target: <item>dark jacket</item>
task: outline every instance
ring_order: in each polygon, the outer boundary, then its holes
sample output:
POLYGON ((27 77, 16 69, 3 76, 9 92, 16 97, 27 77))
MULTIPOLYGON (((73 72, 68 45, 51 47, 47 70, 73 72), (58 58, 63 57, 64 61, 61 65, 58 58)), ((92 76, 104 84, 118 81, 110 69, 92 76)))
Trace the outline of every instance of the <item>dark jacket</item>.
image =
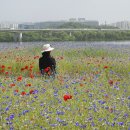
POLYGON ((41 74, 45 75, 43 74, 48 73, 44 70, 47 70, 45 69, 49 67, 51 72, 51 74, 55 74, 56 72, 56 62, 54 58, 49 55, 44 55, 43 53, 43 55, 39 60, 39 68, 41 72, 41 74))

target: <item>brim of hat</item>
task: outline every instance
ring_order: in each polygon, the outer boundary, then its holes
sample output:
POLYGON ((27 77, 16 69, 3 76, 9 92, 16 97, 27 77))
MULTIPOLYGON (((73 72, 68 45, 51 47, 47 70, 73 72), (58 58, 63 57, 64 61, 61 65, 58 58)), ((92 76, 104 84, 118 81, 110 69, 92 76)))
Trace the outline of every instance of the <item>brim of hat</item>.
POLYGON ((54 48, 48 48, 50 49, 43 50, 40 52, 45 52, 54 50, 54 48))

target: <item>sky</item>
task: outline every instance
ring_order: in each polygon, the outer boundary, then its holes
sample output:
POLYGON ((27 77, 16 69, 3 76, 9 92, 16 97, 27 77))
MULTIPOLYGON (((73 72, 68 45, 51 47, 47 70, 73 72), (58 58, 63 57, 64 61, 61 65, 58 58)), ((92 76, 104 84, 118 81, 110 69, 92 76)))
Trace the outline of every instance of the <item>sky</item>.
POLYGON ((130 21, 130 0, 0 0, 0 22, 27 22, 32 22, 51 21, 68 20, 71 18, 84 18, 87 20, 95 20, 99 21, 100 24, 107 23, 112 23, 120 21, 130 21))

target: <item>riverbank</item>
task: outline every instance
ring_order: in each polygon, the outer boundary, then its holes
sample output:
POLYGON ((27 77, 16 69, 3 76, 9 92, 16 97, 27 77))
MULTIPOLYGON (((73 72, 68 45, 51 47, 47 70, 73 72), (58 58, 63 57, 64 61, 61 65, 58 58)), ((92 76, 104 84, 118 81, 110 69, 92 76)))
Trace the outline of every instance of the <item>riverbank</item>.
MULTIPOLYGON (((45 41, 121 41, 130 40, 130 31, 123 31, 119 30, 115 31, 96 30, 92 30, 90 31, 71 31, 73 32, 67 31, 47 31, 27 32, 23 32, 22 35, 22 41, 24 42, 28 42, 45 41)), ((0 32, 0 42, 18 42, 19 40, 19 34, 16 32, 0 32)))

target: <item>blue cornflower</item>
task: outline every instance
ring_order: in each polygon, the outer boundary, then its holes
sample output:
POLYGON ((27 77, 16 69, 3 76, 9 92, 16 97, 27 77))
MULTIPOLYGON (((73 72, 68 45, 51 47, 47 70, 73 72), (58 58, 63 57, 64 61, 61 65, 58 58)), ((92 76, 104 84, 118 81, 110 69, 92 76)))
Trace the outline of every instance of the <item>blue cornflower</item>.
POLYGON ((99 117, 98 121, 102 121, 104 119, 100 118, 99 117))
POLYGON ((92 97, 94 95, 90 94, 89 93, 89 97, 92 97))
POLYGON ((124 123, 125 122, 118 122, 118 125, 122 126, 124 123))
POLYGON ((64 115, 64 112, 62 111, 57 111, 56 114, 59 115, 64 115))
POLYGON ((64 122, 62 124, 63 126, 67 126, 69 124, 64 122))
POLYGON ((89 120, 90 121, 94 118, 91 117, 87 119, 89 120))
POLYGON ((65 121, 60 119, 61 118, 56 118, 57 121, 61 123, 65 121))
POLYGON ((111 126, 115 126, 115 123, 112 123, 111 126))
POLYGON ((93 126, 94 128, 95 124, 94 121, 93 123, 92 121, 91 126, 93 126))
POLYGON ((54 91, 54 96, 58 96, 57 90, 55 93, 54 91))
POLYGON ((11 114, 9 118, 10 120, 14 119, 14 114, 11 114))
POLYGON ((109 109, 108 105, 107 107, 106 105, 105 109, 109 109))
POLYGON ((5 111, 8 111, 9 109, 9 107, 7 107, 6 106, 5 111))
POLYGON ((38 94, 38 90, 34 90, 33 93, 34 94, 38 94))
POLYGON ((21 113, 24 115, 29 112, 29 110, 25 110, 21 113))
POLYGON ((7 121, 9 121, 9 118, 6 118, 7 121))
POLYGON ((126 113, 125 112, 124 117, 128 117, 128 114, 126 113))
POLYGON ((34 96, 34 98, 37 98, 39 96, 34 96))
POLYGON ((74 124, 77 126, 81 125, 77 122, 74 124))
POLYGON ((10 130, 14 130, 14 128, 12 127, 10 127, 10 130))
POLYGON ((103 104, 105 104, 105 101, 99 100, 98 102, 102 105, 103 104))
POLYGON ((10 121, 5 124, 9 125, 12 125, 13 123, 10 121))
POLYGON ((41 103, 40 106, 44 106, 44 103, 41 103))
POLYGON ((54 127, 58 125, 59 124, 50 124, 50 126, 54 127))
POLYGON ((67 88, 69 88, 69 85, 64 86, 67 88))
POLYGON ((86 128, 87 125, 80 125, 80 128, 84 128, 82 129, 86 128))

